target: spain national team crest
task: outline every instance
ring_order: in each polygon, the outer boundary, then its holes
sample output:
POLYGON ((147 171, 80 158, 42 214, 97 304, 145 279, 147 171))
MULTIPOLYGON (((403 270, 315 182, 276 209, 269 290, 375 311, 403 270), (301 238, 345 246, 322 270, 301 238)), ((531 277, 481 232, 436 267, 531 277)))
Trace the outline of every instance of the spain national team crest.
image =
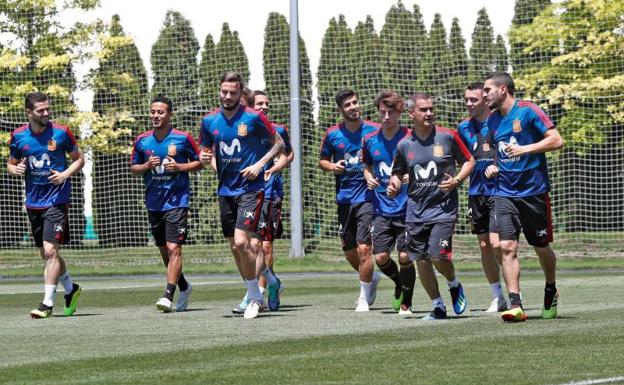
POLYGON ((248 131, 247 130, 247 126, 245 123, 241 123, 237 126, 238 132, 238 136, 242 136, 243 137, 247 136, 248 131))
POLYGON ((433 147, 433 156, 436 157, 443 157, 444 153, 444 149, 442 145, 436 144, 433 147))
POLYGON ((177 153, 177 148, 175 144, 169 144, 168 147, 167 155, 171 157, 175 156, 177 153))
POLYGON ((514 120, 513 121, 513 126, 512 128, 513 132, 518 133, 522 131, 521 121, 517 119, 516 119, 514 120))
POLYGON ((48 139, 48 143, 47 147, 48 151, 56 151, 57 145, 56 141, 54 139, 50 139, 49 141, 48 139))
POLYGON ((484 142, 482 146, 483 152, 489 152, 490 150, 490 146, 488 142, 484 142))

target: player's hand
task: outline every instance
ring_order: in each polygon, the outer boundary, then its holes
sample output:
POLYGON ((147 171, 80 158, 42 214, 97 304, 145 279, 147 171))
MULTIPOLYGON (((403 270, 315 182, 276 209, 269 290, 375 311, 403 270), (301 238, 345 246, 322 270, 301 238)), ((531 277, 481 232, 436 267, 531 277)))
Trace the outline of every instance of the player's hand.
POLYGON ((180 170, 180 164, 175 161, 175 159, 169 156, 165 157, 170 161, 164 165, 164 167, 165 171, 173 173, 181 171, 180 170))
POLYGON ((368 189, 372 190, 378 188, 380 185, 379 180, 376 178, 372 176, 364 178, 366 179, 366 181, 368 189))
POLYGON ((254 164, 254 165, 249 166, 242 170, 240 173, 244 177, 250 180, 256 180, 259 174, 260 174, 261 168, 258 166, 254 164))
POLYGON ((145 164, 148 169, 153 169, 156 167, 160 165, 160 158, 156 156, 151 155, 145 164))
POLYGON ((494 165, 491 165, 486 168, 485 173, 486 178, 493 178, 497 176, 498 176, 499 171, 498 167, 494 165))
POLYGON ((445 179, 437 186, 444 192, 449 192, 455 189, 456 189, 459 184, 457 180, 449 174, 445 173, 444 175, 446 179, 445 179))
POLYGON ((346 160, 342 159, 335 163, 333 163, 333 173, 338 175, 344 173, 345 167, 345 161, 346 160))
POLYGON ((264 171, 264 181, 266 182, 270 179, 273 174, 271 170, 271 169, 264 171))
POLYGON ((27 169, 27 158, 24 157, 21 161, 21 162, 16 165, 14 171, 15 175, 22 176, 24 176, 27 169))
POLYGON ((204 146, 201 147, 200 156, 200 161, 205 165, 209 165, 213 157, 213 153, 211 148, 204 146))
POLYGON ((525 152, 526 147, 524 146, 519 145, 515 144, 509 144, 505 147, 504 151, 508 157, 518 157, 524 154, 526 151, 525 152))
POLYGON ((386 190, 387 195, 391 197, 395 197, 400 189, 401 185, 401 180, 398 176, 395 175, 391 176, 390 181, 386 190))
POLYGON ((50 170, 51 175, 48 178, 49 182, 55 185, 59 185, 65 182, 65 181, 68 177, 68 175, 65 171, 63 172, 59 172, 53 169, 50 170))
POLYGON ((409 174, 404 174, 401 181, 403 185, 404 184, 409 184, 409 174))

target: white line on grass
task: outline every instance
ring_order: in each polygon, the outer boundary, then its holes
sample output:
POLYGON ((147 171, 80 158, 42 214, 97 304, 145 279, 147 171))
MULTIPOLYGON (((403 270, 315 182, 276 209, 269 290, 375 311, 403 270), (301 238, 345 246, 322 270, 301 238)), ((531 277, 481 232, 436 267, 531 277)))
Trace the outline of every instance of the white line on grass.
POLYGON ((589 380, 575 382, 571 382, 563 384, 561 385, 588 385, 603 384, 616 382, 620 381, 624 381, 624 376, 620 376, 616 377, 605 378, 601 379, 589 380))

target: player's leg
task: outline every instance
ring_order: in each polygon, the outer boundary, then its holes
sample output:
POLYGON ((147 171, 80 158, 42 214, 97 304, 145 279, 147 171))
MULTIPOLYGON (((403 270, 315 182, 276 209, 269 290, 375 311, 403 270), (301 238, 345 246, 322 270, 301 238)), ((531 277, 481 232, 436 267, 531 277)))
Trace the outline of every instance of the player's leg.
POLYGON ((255 318, 264 307, 264 301, 258 285, 257 265, 259 260, 264 263, 261 255, 259 255, 259 242, 251 244, 251 238, 261 239, 258 233, 258 224, 262 207, 264 191, 246 193, 236 197, 238 203, 236 220, 234 232, 234 246, 236 247, 240 260, 241 274, 244 278, 247 291, 247 296, 250 301, 244 313, 244 318, 255 318))
POLYGON ((468 304, 462 285, 457 277, 452 259, 452 238, 454 230, 454 222, 439 222, 433 224, 429 240, 428 251, 429 255, 432 256, 432 261, 438 272, 446 278, 453 305, 453 309, 456 314, 462 314, 465 310, 468 304))
POLYGON ((432 225, 408 222, 406 225, 406 247, 408 256, 411 261, 416 261, 416 266, 421 284, 427 294, 433 305, 433 309, 429 315, 422 318, 428 320, 442 319, 446 318, 446 309, 442 298, 439 291, 438 284, 430 257, 427 252, 432 225))
POLYGON ((545 282, 544 295, 544 306, 542 310, 542 318, 551 319, 557 317, 557 308, 559 295, 556 285, 556 256, 549 244, 553 241, 552 226, 552 219, 550 203, 548 194, 542 194, 525 198, 521 201, 522 207, 520 218, 524 234, 527 241, 534 249, 539 258, 540 264, 544 273, 545 282))
MULTIPOLYGON (((244 282, 244 276, 242 275, 241 258, 235 245, 234 240, 234 234, 236 223, 238 206, 234 197, 219 196, 218 201, 219 201, 221 228, 222 226, 222 233, 228 242, 231 253, 234 259, 237 270, 244 282)), ((233 314, 243 314, 249 302, 247 295, 245 294, 241 302, 232 309, 233 314)))
POLYGON ((369 306, 374 304, 376 297, 376 290, 381 277, 374 269, 372 254, 372 249, 371 228, 373 223, 374 211, 372 203, 368 202, 364 202, 354 206, 356 222, 356 238, 359 261, 359 274, 360 278, 361 292, 365 297, 369 306))
POLYGON ((392 218, 385 218, 381 216, 376 216, 373 221, 371 232, 373 248, 373 253, 377 267, 383 273, 393 281, 395 285, 394 295, 391 304, 392 308, 397 312, 400 308, 402 291, 399 276, 399 269, 395 261, 390 258, 390 253, 394 246, 396 237, 392 225, 392 218))
POLYGON ((525 321, 527 317, 524 312, 520 295, 520 266, 517 254, 518 240, 521 227, 518 209, 511 198, 501 197, 495 197, 496 205, 496 215, 499 232, 502 270, 509 296, 510 304, 510 308, 501 314, 501 318, 507 322, 516 322, 525 321))
POLYGON ((397 249, 400 268, 399 273, 399 278, 402 292, 400 298, 401 299, 399 313, 407 315, 411 314, 412 301, 416 275, 416 270, 413 262, 409 257, 407 251, 405 223, 403 219, 393 221, 393 229, 394 229, 397 241, 397 249))

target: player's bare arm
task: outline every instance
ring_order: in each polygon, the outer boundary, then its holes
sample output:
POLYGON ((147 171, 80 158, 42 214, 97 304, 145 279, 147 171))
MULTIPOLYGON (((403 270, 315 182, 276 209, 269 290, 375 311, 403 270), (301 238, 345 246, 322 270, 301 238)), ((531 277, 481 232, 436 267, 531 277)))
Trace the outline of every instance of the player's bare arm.
POLYGON ((331 162, 331 160, 327 158, 322 158, 319 162, 319 167, 323 170, 329 172, 331 172, 338 175, 343 173, 345 169, 344 163, 346 162, 342 159, 335 163, 331 162))
POLYGON ((151 170, 160 165, 160 158, 152 155, 148 159, 145 163, 141 164, 136 164, 131 166, 131 172, 135 175, 141 175, 150 170, 151 170))
POLYGON ((445 192, 449 192, 457 188, 461 183, 464 180, 469 176, 476 165, 475 159, 471 156, 469 160, 463 163, 459 171, 455 177, 445 173, 445 178, 438 186, 441 190, 445 192))
POLYGON ((16 176, 24 176, 27 169, 27 161, 26 157, 25 157, 20 160, 11 157, 7 162, 7 168, 9 175, 16 176))
POLYGON ((292 151, 288 154, 281 153, 276 159, 273 165, 265 172, 264 177, 265 181, 269 180, 271 176, 280 172, 285 168, 289 167, 289 166, 294 159, 294 151, 292 151))
POLYGON ((372 190, 380 186, 380 185, 379 181, 375 177, 372 171, 370 166, 367 165, 364 169, 364 177, 367 184, 367 187, 372 190))
POLYGON ((51 169, 51 175, 47 178, 51 183, 55 185, 59 185, 63 183, 70 177, 74 175, 81 170, 84 166, 85 162, 84 155, 79 151, 77 150, 70 153, 70 157, 72 162, 67 169, 61 172, 51 169))
POLYGON ((284 141, 276 131, 270 139, 271 148, 269 150, 259 161, 252 165, 242 170, 241 172, 242 176, 251 180, 255 180, 258 176, 267 163, 273 160, 285 147, 284 141))
POLYGON ((527 154, 543 153, 561 149, 564 145, 564 142, 560 134, 557 129, 553 127, 553 128, 547 130, 544 134, 544 138, 538 142, 527 145, 522 145, 510 144, 504 149, 508 157, 515 157, 527 154))

